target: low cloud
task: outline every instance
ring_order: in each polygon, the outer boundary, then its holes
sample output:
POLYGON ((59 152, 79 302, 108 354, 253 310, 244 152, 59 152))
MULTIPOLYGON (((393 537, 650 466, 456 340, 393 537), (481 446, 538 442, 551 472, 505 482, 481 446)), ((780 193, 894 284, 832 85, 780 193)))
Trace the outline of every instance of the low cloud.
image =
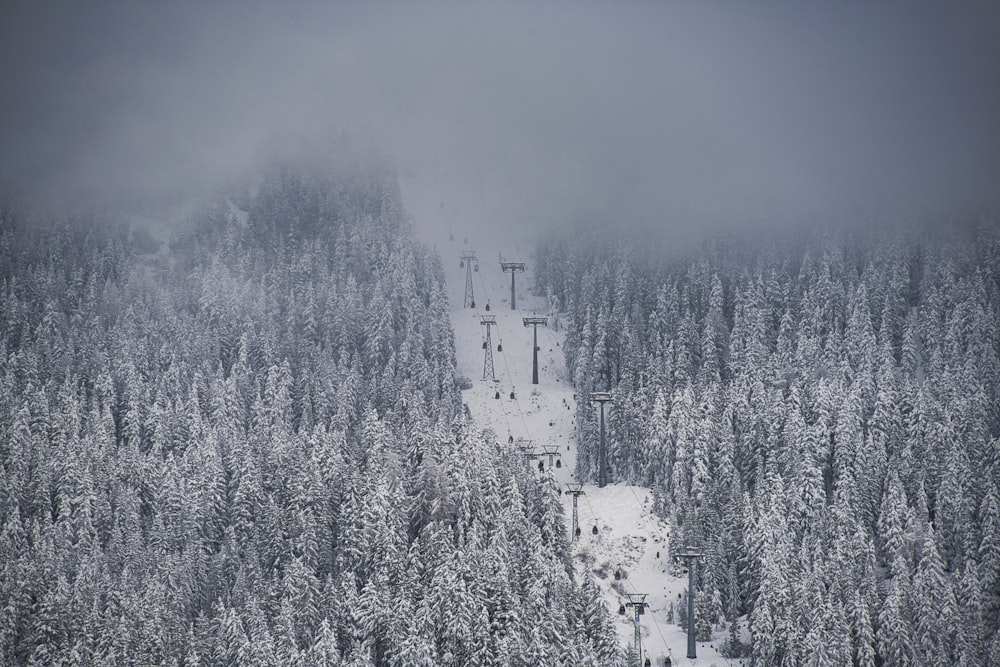
POLYGON ((37 201, 146 203, 217 186, 252 169, 276 147, 310 143, 342 128, 368 133, 406 171, 483 205, 483 218, 501 216, 561 223, 582 219, 637 223, 679 230, 701 225, 868 214, 920 217, 965 215, 996 207, 1000 174, 1000 11, 988 3, 836 3, 755 3, 739 7, 693 3, 163 3, 28 3, 0 10, 0 79, 4 100, 0 123, 0 182, 37 201))

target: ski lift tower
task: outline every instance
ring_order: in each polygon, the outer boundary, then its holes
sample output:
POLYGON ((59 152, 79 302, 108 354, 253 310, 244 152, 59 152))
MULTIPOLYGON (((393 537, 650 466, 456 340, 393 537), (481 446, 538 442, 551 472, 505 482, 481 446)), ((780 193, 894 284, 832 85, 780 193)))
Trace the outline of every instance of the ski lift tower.
POLYGON ((533 360, 532 383, 538 385, 538 358, 537 325, 547 326, 547 317, 522 317, 524 327, 532 326, 534 328, 533 347, 533 360))
POLYGON ((512 310, 516 310, 515 272, 524 272, 525 268, 525 264, 522 262, 503 262, 502 260, 501 265, 503 273, 511 272, 511 297, 510 301, 512 310))
POLYGON ((605 404, 613 400, 610 392, 593 392, 590 399, 600 405, 600 432, 599 455, 599 464, 598 485, 601 489, 606 486, 608 482, 607 457, 606 432, 605 425, 605 404))
POLYGON ((496 324, 496 318, 492 315, 481 315, 481 325, 486 327, 486 338, 484 344, 484 356, 483 379, 486 379, 488 373, 490 378, 495 380, 494 364, 491 337, 491 327, 496 324))
POLYGON ((639 616, 645 614, 645 608, 650 605, 644 601, 648 594, 642 593, 626 593, 625 595, 629 601, 624 604, 634 608, 635 645, 637 653, 639 667, 642 667, 641 631, 640 620, 639 616))
POLYGON ((573 541, 577 540, 580 533, 580 529, 578 523, 578 496, 584 493, 581 482, 571 482, 567 484, 567 493, 573 496, 573 513, 572 517, 573 535, 573 541))
POLYGON ((473 279, 472 277, 473 269, 478 272, 479 268, 478 262, 475 251, 462 251, 460 261, 460 267, 466 268, 466 282, 465 295, 462 307, 475 308, 475 303, 473 291, 473 279))
POLYGON ((695 589, 694 570, 695 560, 703 555, 694 551, 691 547, 687 547, 686 553, 677 554, 686 560, 688 572, 688 627, 687 632, 688 638, 687 657, 692 659, 697 658, 696 649, 695 606, 695 589))

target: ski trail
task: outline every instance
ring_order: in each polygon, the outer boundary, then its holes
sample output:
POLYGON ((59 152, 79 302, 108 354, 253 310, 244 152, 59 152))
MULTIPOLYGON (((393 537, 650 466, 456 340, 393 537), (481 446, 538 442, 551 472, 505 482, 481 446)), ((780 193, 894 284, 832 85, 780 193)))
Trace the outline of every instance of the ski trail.
MULTIPOLYGON (((493 430, 501 442, 513 440, 512 447, 529 444, 538 453, 546 444, 559 451, 550 468, 548 455, 529 462, 538 474, 551 475, 562 490, 573 478, 576 460, 575 395, 564 363, 562 330, 559 313, 550 312, 547 299, 529 289, 533 282, 531 240, 515 238, 508 226, 485 229, 459 224, 464 212, 452 209, 442 196, 425 196, 429 189, 411 180, 402 182, 405 203, 422 237, 437 247, 444 266, 459 373, 470 381, 471 387, 462 392, 463 400, 479 427, 493 430), (547 315, 549 327, 538 327, 539 384, 532 385, 532 328, 523 326, 522 317, 547 315), (468 272, 459 262, 462 252, 475 251, 480 270, 471 272, 476 308, 463 308, 468 272), (480 322, 484 314, 497 318, 491 334, 495 377, 483 378, 486 328, 480 322), (510 274, 501 272, 500 260, 526 263, 525 272, 516 274, 517 311, 510 308, 510 274)), ((623 647, 634 644, 634 617, 631 607, 622 617, 616 614, 627 593, 646 593, 649 606, 640 620, 643 658, 649 658, 652 665, 663 665, 668 654, 672 665, 740 664, 720 657, 716 649, 726 632, 716 633, 716 641, 698 644, 698 659, 686 659, 687 636, 671 617, 671 603, 678 609, 687 580, 678 569, 674 577, 668 554, 669 526, 653 514, 650 490, 617 482, 602 489, 588 483, 578 501, 580 536, 572 544, 576 572, 594 577, 615 620, 623 647)), ((572 520, 572 496, 562 495, 568 525, 572 520)))

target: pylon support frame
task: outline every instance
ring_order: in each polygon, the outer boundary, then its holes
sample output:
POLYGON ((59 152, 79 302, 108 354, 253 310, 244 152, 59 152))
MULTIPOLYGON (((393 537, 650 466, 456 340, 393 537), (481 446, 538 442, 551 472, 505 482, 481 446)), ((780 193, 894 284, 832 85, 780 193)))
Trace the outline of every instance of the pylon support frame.
POLYGON ((582 483, 577 482, 571 482, 566 484, 567 489, 567 493, 573 496, 572 534, 572 540, 576 541, 578 538, 579 527, 578 522, 578 496, 584 494, 582 483))
POLYGON ((642 667, 641 629, 640 622, 640 616, 645 608, 650 605, 644 601, 648 594, 644 593, 624 593, 628 600, 624 605, 634 607, 635 646, 636 646, 639 667, 642 667))
POLYGON ((533 347, 532 384, 538 384, 538 353, 537 330, 538 325, 547 326, 547 317, 532 316, 522 318, 524 327, 532 326, 534 331, 533 334, 533 347))
POLYGON ((491 327, 496 324, 496 319, 494 315, 480 315, 481 325, 486 327, 486 335, 484 356, 483 379, 487 379, 487 374, 491 379, 495 380, 495 374, 492 345, 491 336, 491 327))
POLYGON ((605 415, 605 403, 611 402, 613 399, 610 392, 603 391, 601 392, 592 392, 591 397, 591 402, 597 402, 600 406, 600 431, 598 485, 601 489, 606 486, 608 482, 607 449, 606 438, 605 415))
POLYGON ((465 296, 463 302, 463 307, 468 308, 475 308, 474 294, 472 272, 473 274, 473 262, 475 262, 476 269, 478 270, 478 260, 476 257, 476 251, 462 251, 460 258, 466 269, 466 281, 465 296))
POLYGON ((525 264, 522 262, 505 262, 501 261, 501 266, 504 273, 511 272, 511 297, 510 301, 512 310, 516 310, 516 301, 515 278, 516 272, 524 272, 525 268, 525 264))
POLYGON ((693 659, 697 658, 696 645, 695 612, 695 589, 694 570, 695 560, 704 555, 694 551, 691 547, 687 547, 687 551, 678 555, 686 560, 688 572, 688 628, 687 657, 693 659))

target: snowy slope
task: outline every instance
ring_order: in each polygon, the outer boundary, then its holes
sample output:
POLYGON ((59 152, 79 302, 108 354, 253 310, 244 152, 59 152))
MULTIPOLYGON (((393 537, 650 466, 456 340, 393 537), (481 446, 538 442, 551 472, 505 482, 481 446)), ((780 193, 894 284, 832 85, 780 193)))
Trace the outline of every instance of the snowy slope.
MULTIPOLYGON (((530 462, 535 469, 542 461, 545 475, 552 475, 562 488, 573 479, 575 464, 575 396, 565 368, 562 346, 564 334, 558 327, 558 313, 549 312, 546 298, 532 294, 531 239, 515 239, 509 226, 461 224, 472 213, 450 204, 439 185, 433 189, 415 179, 402 182, 405 204, 423 238, 438 248, 445 266, 459 372, 472 381, 462 397, 474 419, 502 440, 529 440, 539 453, 544 445, 558 445, 560 466, 549 467, 547 455, 530 462), (550 328, 538 327, 539 385, 532 385, 532 328, 523 326, 522 316, 548 316, 550 328), (480 270, 472 273, 475 308, 463 308, 468 270, 459 266, 462 251, 476 251, 480 270), (486 331, 479 317, 488 314, 496 317, 492 338, 495 378, 484 378, 484 342, 486 331), (517 311, 510 308, 510 275, 501 272, 500 260, 526 263, 526 272, 516 274, 517 311)), ((680 606, 679 596, 686 588, 686 578, 671 576, 667 551, 669 527, 651 512, 652 496, 646 488, 614 483, 602 489, 587 483, 579 500, 580 537, 574 544, 574 559, 580 574, 587 572, 597 581, 612 612, 617 611, 625 593, 647 593, 649 606, 640 623, 643 655, 659 666, 669 654, 673 665, 739 664, 720 657, 715 649, 717 642, 698 644, 698 660, 686 659, 687 634, 668 619, 671 601, 680 606), (625 576, 617 582, 613 574, 617 569, 625 576)), ((623 647, 634 643, 633 613, 629 608, 625 616, 616 616, 623 647)), ((563 495, 568 523, 572 517, 572 496, 563 495)), ((720 642, 725 632, 715 635, 720 642)))

